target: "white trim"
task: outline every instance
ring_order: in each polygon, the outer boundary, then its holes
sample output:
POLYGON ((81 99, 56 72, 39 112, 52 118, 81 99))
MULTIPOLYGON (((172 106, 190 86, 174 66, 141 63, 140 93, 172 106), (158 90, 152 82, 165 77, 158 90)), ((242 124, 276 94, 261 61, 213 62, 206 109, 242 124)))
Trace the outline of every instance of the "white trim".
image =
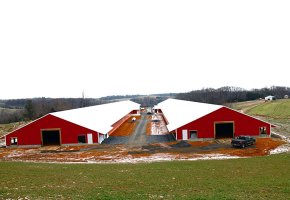
POLYGON ((23 128, 41 119, 51 114, 47 114, 43 116, 28 123, 23 126, 16 129, 0 137, 5 137, 10 134, 23 128))
POLYGON ((156 106, 154 107, 157 109, 161 109, 163 113, 164 118, 167 120, 167 127, 170 133, 173 130, 180 128, 193 122, 199 120, 199 119, 215 112, 223 108, 227 108, 228 109, 244 116, 250 117, 252 119, 262 122, 271 126, 275 126, 275 125, 247 114, 239 112, 240 111, 225 106, 210 104, 201 103, 188 101, 171 99, 169 99, 160 103, 156 106), (192 115, 188 115, 192 112, 193 109, 196 112, 201 112, 205 114, 203 115, 194 115, 197 117, 194 117, 193 113, 192 115), (201 108, 201 106, 206 106, 207 104, 209 108, 201 108), (183 111, 179 114, 178 114, 179 110, 183 111), (192 117, 191 121, 189 121, 191 116, 193 116, 192 117), (180 119, 180 115, 184 117, 180 119), (176 107, 178 108, 174 108, 174 106, 176 107), (169 108, 168 110, 165 108, 169 108), (166 112, 170 112, 169 114, 166 112), (174 113, 172 112, 175 111, 174 113), (167 118, 169 117, 170 119, 167 118), (177 118, 178 115, 178 119, 177 118))
POLYGON ((219 105, 209 104, 197 102, 188 101, 173 99, 167 99, 156 106, 157 109, 161 109, 165 119, 166 119, 167 123, 167 127, 169 131, 170 132, 200 118, 213 112, 223 107, 223 106, 219 105))
POLYGON ((129 114, 134 110, 138 110, 141 105, 131 101, 119 101, 121 102, 116 102, 105 104, 75 109, 57 112, 50 114, 52 115, 68 121, 75 124, 79 125, 96 132, 105 133, 109 132, 114 128, 111 126, 117 122, 125 116, 129 114))
POLYGON ((271 126, 271 125, 275 125, 273 124, 272 124, 263 120, 257 118, 252 116, 245 113, 243 113, 237 110, 224 106, 222 107, 227 108, 231 110, 239 113, 243 115, 245 115, 249 117, 257 120, 268 124, 271 126))
POLYGON ((108 133, 106 134, 98 133, 98 143, 100 144, 106 139, 109 137, 108 133), (100 140, 100 138, 101 138, 101 139, 100 140))
POLYGON ((63 111, 51 113, 45 115, 28 123, 27 124, 12 131, 0 137, 7 136, 37 121, 50 115, 59 119, 67 121, 73 124, 77 125, 95 132, 101 132, 107 133, 114 127, 110 126, 115 123, 131 112, 133 110, 138 110, 141 105, 131 101, 119 101, 121 102, 116 102, 87 107, 74 109, 63 111))

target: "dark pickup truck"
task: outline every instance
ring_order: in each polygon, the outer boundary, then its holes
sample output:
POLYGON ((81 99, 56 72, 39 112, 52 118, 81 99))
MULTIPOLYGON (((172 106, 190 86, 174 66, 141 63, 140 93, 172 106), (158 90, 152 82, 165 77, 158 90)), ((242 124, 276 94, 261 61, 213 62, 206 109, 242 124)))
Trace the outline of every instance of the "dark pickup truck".
POLYGON ((245 148, 247 146, 254 145, 256 141, 255 138, 248 136, 238 136, 237 138, 233 139, 232 139, 231 143, 233 147, 238 147, 245 148))

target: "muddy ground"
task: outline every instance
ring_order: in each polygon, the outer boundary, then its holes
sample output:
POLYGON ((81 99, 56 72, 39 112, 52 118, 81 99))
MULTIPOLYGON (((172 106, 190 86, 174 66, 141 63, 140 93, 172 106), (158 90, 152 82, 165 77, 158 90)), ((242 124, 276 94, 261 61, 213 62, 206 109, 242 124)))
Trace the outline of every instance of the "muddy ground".
POLYGON ((129 119, 121 126, 107 139, 102 144, 98 144, 82 146, 52 146, 36 148, 0 148, 0 161, 25 161, 48 162, 83 163, 125 163, 148 162, 171 160, 189 160, 212 159, 222 159, 246 157, 263 156, 276 153, 289 152, 290 148, 289 131, 285 125, 289 122, 281 122, 281 126, 277 126, 274 130, 278 136, 277 138, 257 138, 256 144, 244 149, 232 148, 230 144, 230 139, 226 140, 204 141, 176 141, 168 136, 165 124, 158 115, 156 120, 150 115, 143 114, 137 117, 136 121, 132 123, 132 118, 129 119))
POLYGON ((167 129, 165 123, 160 115, 148 115, 145 113, 141 113, 141 116, 137 116, 137 120, 134 122, 132 121, 132 117, 126 121, 111 134, 109 138, 105 139, 101 144, 116 144, 120 145, 122 144, 130 147, 136 147, 136 146, 140 147, 154 143, 161 143, 175 141, 175 139, 172 134, 169 134, 167 129))
MULTIPOLYGON (((0 161, 24 161, 47 162, 86 163, 126 163, 147 162, 167 160, 187 160, 210 159, 221 159, 245 157, 259 156, 263 156, 271 154, 271 152, 280 153, 278 148, 286 144, 286 142, 280 139, 270 138, 258 138, 255 145, 244 149, 236 148, 232 148, 230 144, 230 140, 192 142, 180 141, 165 143, 158 143, 135 147, 129 147, 125 145, 102 145, 70 146, 52 146, 36 148, 0 148, 0 161)), ((287 147, 284 151, 289 151, 289 147, 287 147)))

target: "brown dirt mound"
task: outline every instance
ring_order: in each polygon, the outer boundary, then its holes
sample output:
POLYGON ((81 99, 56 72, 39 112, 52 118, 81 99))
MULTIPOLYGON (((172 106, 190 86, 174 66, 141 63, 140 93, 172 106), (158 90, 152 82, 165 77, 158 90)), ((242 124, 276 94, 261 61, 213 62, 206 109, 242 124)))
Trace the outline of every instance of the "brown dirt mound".
POLYGON ((191 147, 193 146, 186 141, 180 141, 175 144, 169 146, 176 148, 182 148, 191 147))
POLYGON ((270 151, 285 143, 285 142, 279 139, 267 138, 257 138, 256 143, 254 146, 246 147, 245 149, 235 148, 231 148, 221 149, 217 151, 217 153, 226 154, 234 156, 248 157, 257 156, 263 156, 268 155, 270 151))

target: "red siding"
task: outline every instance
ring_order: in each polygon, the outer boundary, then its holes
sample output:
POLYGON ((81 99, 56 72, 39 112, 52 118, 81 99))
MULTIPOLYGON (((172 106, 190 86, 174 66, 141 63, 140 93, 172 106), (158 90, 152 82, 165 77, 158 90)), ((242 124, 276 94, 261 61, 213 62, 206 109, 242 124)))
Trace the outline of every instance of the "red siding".
POLYGON ((139 114, 139 110, 133 110, 129 113, 132 114, 139 114))
POLYGON ((154 109, 154 112, 157 113, 161 113, 162 114, 163 113, 161 109, 154 109))
POLYGON ((198 138, 215 138, 215 122, 229 121, 234 122, 234 136, 244 135, 259 136, 260 132, 259 127, 267 127, 267 134, 270 135, 270 124, 248 116, 238 112, 225 107, 223 107, 213 112, 200 118, 181 127, 177 129, 178 140, 182 140, 182 130, 188 130, 188 138, 190 137, 189 132, 191 130, 198 130, 198 138))
POLYGON ((10 144, 10 138, 13 137, 17 137, 18 139, 18 145, 40 145, 42 144, 41 139, 41 130, 44 129, 60 129, 61 135, 61 144, 73 144, 78 143, 78 135, 85 135, 89 133, 93 134, 93 142, 96 143, 98 142, 98 133, 94 131, 75 124, 57 117, 50 115, 48 115, 35 121, 30 124, 15 131, 11 133, 6 136, 6 143, 8 147, 10 144))

